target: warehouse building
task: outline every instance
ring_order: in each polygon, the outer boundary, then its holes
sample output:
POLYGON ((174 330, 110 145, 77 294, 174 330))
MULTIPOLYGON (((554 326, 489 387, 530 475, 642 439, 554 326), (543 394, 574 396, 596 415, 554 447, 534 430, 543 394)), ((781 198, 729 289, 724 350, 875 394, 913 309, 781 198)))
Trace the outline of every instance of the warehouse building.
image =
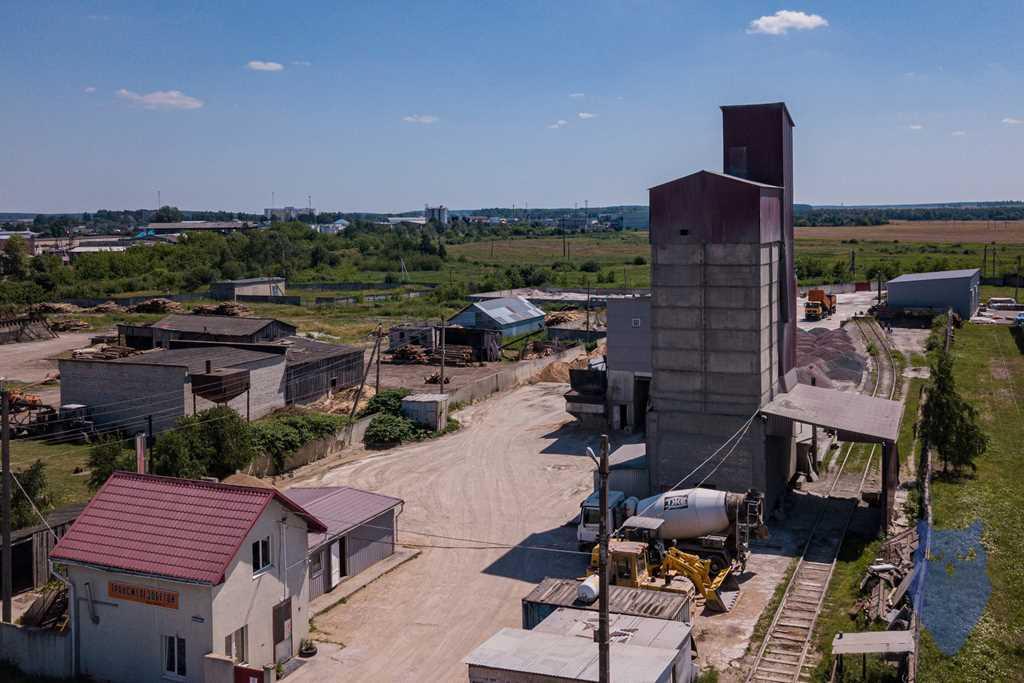
POLYGON ((197 340, 253 344, 269 342, 295 335, 298 330, 295 326, 279 320, 267 318, 220 316, 216 315, 171 314, 154 323, 145 325, 118 324, 118 333, 122 344, 131 348, 142 350, 157 348, 168 348, 172 340, 197 340))
POLYGON ((284 296, 286 292, 286 279, 281 277, 258 277, 252 278, 219 281, 211 284, 209 289, 210 297, 217 300, 234 300, 239 297, 275 297, 284 296))
POLYGON ((526 299, 516 296, 474 302, 449 319, 448 324, 475 329, 487 329, 500 331, 503 338, 512 338, 544 329, 544 312, 526 299))
POLYGON ((92 679, 123 682, 170 680, 198 683, 209 680, 263 680, 263 669, 293 657, 309 633, 308 580, 306 556, 307 533, 325 533, 326 526, 289 498, 275 490, 119 472, 110 477, 52 551, 49 557, 64 573, 70 585, 70 623, 75 636, 76 673, 92 679))
POLYGON ((227 405, 247 419, 256 419, 287 405, 311 403, 327 393, 358 384, 362 376, 364 350, 353 347, 334 345, 298 337, 292 337, 275 343, 259 344, 235 344, 207 341, 170 341, 170 347, 110 360, 60 359, 58 363, 61 374, 61 405, 76 404, 85 406, 86 415, 98 430, 129 433, 162 431, 173 426, 177 419, 219 405, 227 405))
POLYGON ((971 269, 905 274, 889 281, 887 285, 888 308, 898 310, 915 309, 943 313, 951 308, 964 319, 969 319, 977 312, 980 302, 980 269, 971 269))
POLYGON ((310 488, 298 487, 287 490, 287 496, 323 522, 327 528, 326 532, 310 531, 308 541, 310 600, 331 591, 346 579, 393 555, 395 548, 397 518, 404 503, 401 499, 344 486, 310 488))

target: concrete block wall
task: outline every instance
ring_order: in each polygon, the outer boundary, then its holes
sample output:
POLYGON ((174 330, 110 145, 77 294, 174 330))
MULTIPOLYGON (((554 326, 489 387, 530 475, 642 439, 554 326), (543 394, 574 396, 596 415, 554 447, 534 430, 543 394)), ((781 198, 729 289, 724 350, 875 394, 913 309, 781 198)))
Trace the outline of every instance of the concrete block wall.
MULTIPOLYGON (((250 369, 250 385, 248 410, 251 419, 256 419, 286 405, 285 388, 285 376, 286 364, 284 354, 273 358, 240 366, 250 369)), ((231 400, 226 404, 242 416, 246 417, 247 405, 247 398, 245 393, 231 400)), ((195 410, 199 412, 216 406, 216 404, 196 395, 195 410)), ((186 386, 188 393, 188 402, 186 408, 189 414, 193 414, 191 384, 186 386)))
MULTIPOLYGON (((776 243, 677 243, 653 246, 652 346, 653 376, 647 434, 652 491, 660 491, 672 486, 710 455, 756 411, 781 392, 778 376, 780 244, 776 243)), ((780 437, 766 437, 760 419, 755 419, 746 435, 706 483, 720 489, 743 491, 751 487, 767 492, 771 506, 777 493, 783 489, 792 458, 791 443, 780 437)), ((697 483, 719 462, 725 451, 685 482, 689 487, 697 483)))
POLYGON ((152 414, 154 431, 160 431, 174 426, 175 420, 186 412, 186 397, 189 393, 186 384, 186 369, 182 367, 96 361, 59 360, 61 404, 77 403, 90 406, 90 413, 98 429, 118 429, 128 433, 146 431, 147 417, 152 414))

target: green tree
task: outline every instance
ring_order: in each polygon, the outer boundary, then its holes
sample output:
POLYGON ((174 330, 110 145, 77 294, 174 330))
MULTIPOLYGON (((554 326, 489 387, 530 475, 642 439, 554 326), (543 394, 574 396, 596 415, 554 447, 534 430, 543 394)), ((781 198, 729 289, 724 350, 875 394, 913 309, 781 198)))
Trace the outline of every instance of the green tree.
POLYGON ((9 237, 5 242, 0 257, 0 273, 8 277, 19 280, 25 278, 29 271, 30 263, 30 258, 27 240, 19 235, 9 237))
POLYGON ((921 430, 930 445, 938 451, 945 472, 951 464, 957 475, 965 466, 975 470, 974 460, 986 451, 988 444, 988 437, 980 427, 977 410, 960 396, 955 385, 952 356, 941 347, 936 349, 931 369, 931 377, 928 387, 928 397, 923 409, 921 430))
POLYGON ((252 433, 247 422, 234 410, 227 406, 218 406, 201 412, 196 415, 179 418, 174 429, 159 435, 153 448, 151 468, 153 473, 188 478, 210 476, 222 479, 249 465, 255 455, 252 433))
POLYGON ((11 525, 15 529, 42 523, 32 507, 33 503, 42 514, 52 506, 48 493, 48 485, 45 473, 45 466, 41 460, 37 460, 26 470, 14 473, 21 486, 13 485, 11 505, 11 525), (22 494, 21 489, 27 493, 29 498, 22 494))
POLYGON ((174 223, 182 221, 183 217, 181 211, 176 207, 166 205, 159 208, 153 216, 152 222, 157 223, 174 223))
POLYGON ((124 447, 124 442, 114 437, 105 437, 90 448, 88 459, 89 475, 88 484, 91 489, 95 490, 102 486, 114 471, 132 471, 136 468, 132 451, 124 447))

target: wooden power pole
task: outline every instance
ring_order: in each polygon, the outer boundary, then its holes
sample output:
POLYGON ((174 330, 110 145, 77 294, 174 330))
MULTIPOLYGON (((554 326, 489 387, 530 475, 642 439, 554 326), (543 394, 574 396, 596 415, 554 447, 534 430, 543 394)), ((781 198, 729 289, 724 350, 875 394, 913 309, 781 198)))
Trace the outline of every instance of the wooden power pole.
POLYGON ((609 555, 608 485, 609 473, 609 441, 607 435, 602 435, 599 469, 601 487, 600 492, 600 502, 601 510, 599 530, 599 611, 598 634, 599 656, 599 683, 609 683, 610 679, 609 595, 609 573, 608 569, 609 555))
POLYGON ((2 422, 0 426, 2 433, 0 437, 0 451, 3 471, 2 482, 2 531, 2 583, 2 622, 7 623, 12 623, 12 594, 13 590, 12 577, 11 518, 11 473, 9 431, 10 396, 5 382, 0 381, 0 392, 2 392, 2 422))

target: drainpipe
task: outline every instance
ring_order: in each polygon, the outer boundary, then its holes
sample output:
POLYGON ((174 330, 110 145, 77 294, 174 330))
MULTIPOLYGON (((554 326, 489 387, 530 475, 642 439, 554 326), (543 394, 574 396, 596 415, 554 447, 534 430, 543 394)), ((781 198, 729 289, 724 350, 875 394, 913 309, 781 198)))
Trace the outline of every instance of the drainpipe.
POLYGON ((71 629, 71 659, 72 666, 71 677, 77 677, 79 668, 78 661, 78 641, 79 637, 77 596, 74 584, 56 571, 52 560, 48 559, 49 570, 51 575, 65 585, 67 589, 69 597, 68 603, 69 615, 69 621, 71 629))
POLYGON ((280 540, 282 561, 281 562, 281 578, 283 585, 283 591, 282 600, 289 598, 288 573, 287 550, 287 517, 283 517, 279 522, 280 528, 280 540))

